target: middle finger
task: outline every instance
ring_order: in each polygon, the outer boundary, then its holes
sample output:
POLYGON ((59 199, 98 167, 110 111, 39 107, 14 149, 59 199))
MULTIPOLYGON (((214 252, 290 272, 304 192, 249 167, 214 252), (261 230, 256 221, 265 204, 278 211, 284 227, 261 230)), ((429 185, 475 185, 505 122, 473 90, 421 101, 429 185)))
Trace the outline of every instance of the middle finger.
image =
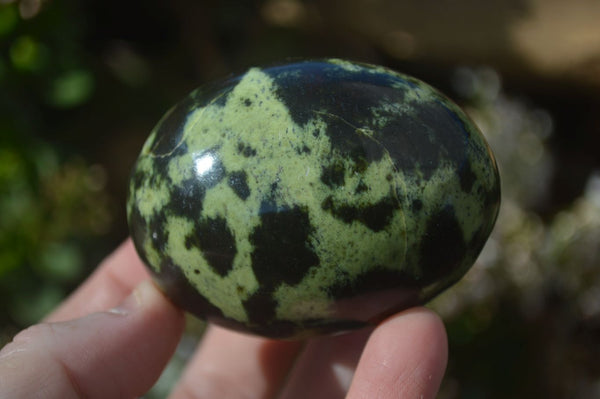
POLYGON ((301 399, 305 398, 318 399, 333 399, 344 398, 348 390, 353 377, 356 366, 360 358, 363 348, 373 329, 367 328, 356 331, 346 333, 342 335, 326 336, 312 339, 308 341, 305 348, 298 358, 292 370, 288 381, 279 399, 301 399))
POLYGON ((175 399, 249 398, 256 399, 265 399, 274 397, 284 382, 289 370, 302 346, 302 342, 280 341, 267 339, 231 331, 211 325, 207 330, 196 352, 188 364, 181 379, 178 383, 170 398, 175 399))

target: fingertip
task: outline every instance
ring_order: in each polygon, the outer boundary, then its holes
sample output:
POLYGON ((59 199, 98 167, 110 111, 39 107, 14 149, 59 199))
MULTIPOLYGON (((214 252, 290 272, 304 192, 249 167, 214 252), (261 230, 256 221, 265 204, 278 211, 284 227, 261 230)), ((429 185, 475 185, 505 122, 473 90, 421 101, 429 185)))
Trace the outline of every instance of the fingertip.
POLYGON ((444 323, 438 314, 428 308, 422 307, 416 307, 408 310, 397 315, 389 320, 390 324, 389 332, 393 334, 400 328, 408 330, 405 332, 411 334, 415 337, 420 337, 420 341, 416 341, 416 348, 421 347, 426 350, 422 351, 422 356, 429 355, 430 357, 431 366, 435 367, 440 372, 439 377, 440 383, 447 365, 448 355, 448 339, 444 323))
POLYGON ((382 398, 407 397, 434 398, 438 390, 446 368, 448 352, 447 338, 443 322, 435 313, 428 309, 421 307, 402 312, 387 319, 375 329, 368 341, 358 366, 348 397, 369 397, 376 393, 382 398))
MULTIPOLYGON (((436 312, 424 307, 416 307, 404 311, 390 317, 382 322, 379 327, 375 330, 374 334, 395 335, 401 329, 404 334, 409 334, 416 337, 420 336, 420 339, 427 342, 431 348, 431 352, 437 356, 440 356, 439 360, 444 362, 444 369, 447 362, 448 346, 447 336, 445 326, 442 320, 436 312)), ((387 341, 391 338, 383 336, 382 341, 387 341)))

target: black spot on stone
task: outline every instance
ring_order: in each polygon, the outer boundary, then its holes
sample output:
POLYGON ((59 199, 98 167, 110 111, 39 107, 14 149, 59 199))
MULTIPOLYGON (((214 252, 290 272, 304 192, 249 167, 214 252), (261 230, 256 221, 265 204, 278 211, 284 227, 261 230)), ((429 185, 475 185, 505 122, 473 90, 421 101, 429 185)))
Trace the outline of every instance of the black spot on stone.
POLYGON ((395 210, 398 209, 398 205, 394 198, 385 198, 375 204, 370 206, 364 207, 361 213, 360 221, 372 230, 376 232, 380 231, 387 227, 391 221, 395 210))
POLYGON ((418 168, 423 178, 427 180, 441 165, 442 161, 458 170, 465 160, 468 135, 463 122, 441 102, 434 101, 417 106, 412 112, 401 117, 389 118, 387 125, 381 128, 378 142, 385 148, 392 159, 397 170, 412 172, 418 168))
POLYGON ((153 246, 159 253, 163 253, 168 239, 169 233, 166 227, 166 223, 167 221, 164 212, 158 212, 153 215, 148 222, 148 234, 153 246))
POLYGON ((181 142, 173 151, 163 157, 164 158, 168 159, 172 157, 176 157, 184 155, 188 153, 188 146, 186 142, 181 142))
MULTIPOLYGON (((333 150, 340 154, 343 158, 352 160, 357 165, 364 165, 368 166, 369 163, 379 161, 385 153, 384 147, 379 143, 377 139, 362 133, 362 130, 356 129, 345 119, 333 114, 320 114, 320 117, 324 119, 327 125, 326 132, 329 138, 333 150)), ((356 118, 360 118, 361 112, 364 116, 361 118, 368 119, 368 115, 364 115, 365 110, 357 111, 356 118)), ((360 122, 364 124, 369 122, 360 122)))
POLYGON ((253 148, 243 143, 238 143, 238 148, 237 146, 238 153, 243 155, 243 156, 247 158, 252 157, 257 155, 257 151, 253 148))
POLYGON ((483 187, 479 186, 477 192, 478 195, 483 198, 482 204, 483 214, 480 219, 482 224, 474 235, 469 246, 469 248, 477 253, 481 250, 487 239, 489 234, 493 227, 499 212, 501 198, 500 197, 500 184, 498 175, 495 174, 495 184, 491 189, 486 191, 483 187))
POLYGON ((285 320, 277 320, 276 315, 277 303, 271 296, 263 293, 256 293, 243 303, 247 313, 250 323, 247 327, 251 331, 260 335, 276 339, 283 339, 295 337, 300 333, 313 332, 317 334, 325 334, 335 332, 354 330, 366 326, 365 322, 356 320, 336 319, 329 318, 323 319, 307 319, 295 321, 285 320))
POLYGON ((357 186, 355 190, 355 193, 358 194, 366 192, 369 190, 369 187, 361 180, 357 186))
MULTIPOLYGON (((484 206, 492 212, 497 213, 500 205, 501 197, 501 184, 499 175, 497 170, 495 170, 493 180, 494 184, 493 187, 484 194, 484 206)), ((495 220, 495 216, 491 218, 495 220)))
POLYGON ((242 154, 246 157, 251 157, 256 156, 257 152, 256 150, 250 147, 246 147, 243 152, 242 154))
POLYGON ((423 207, 423 202, 419 199, 414 199, 411 204, 411 210, 414 212, 419 212, 423 207))
POLYGON ((147 175, 143 172, 134 168, 135 171, 132 176, 133 186, 136 191, 140 189, 144 182, 147 175))
POLYGON ((251 323, 266 324, 275 319, 277 303, 270 293, 260 290, 245 300, 243 303, 244 308, 251 323))
POLYGON ((475 181, 476 181, 476 176, 472 169, 470 162, 464 162, 463 167, 459 171, 460 177, 460 181, 461 189, 468 194, 471 190, 475 181))
POLYGON ((293 286, 300 282, 308 272, 310 268, 319 264, 319 259, 312 249, 309 240, 313 228, 310 223, 307 211, 297 206, 286 209, 273 209, 273 204, 263 203, 260 210, 270 209, 274 211, 261 213, 261 222, 251 234, 250 241, 254 248, 251 256, 254 273, 261 287, 270 290, 274 289, 283 282, 293 286))
POLYGON ((250 190, 247 181, 247 175, 245 171, 235 171, 230 174, 228 179, 228 183, 229 187, 233 190, 240 199, 245 200, 250 196, 250 190))
POLYGON ((202 107, 209 104, 222 107, 226 105, 230 93, 241 79, 241 75, 236 77, 213 81, 202 86, 192 92, 189 97, 193 99, 194 103, 194 108, 202 107))
POLYGON ((373 231, 378 232, 386 228, 392 220, 395 210, 400 209, 397 201, 391 196, 386 197, 374 204, 362 206, 356 206, 345 204, 340 204, 335 202, 332 196, 328 196, 321 204, 323 210, 330 212, 333 216, 344 222, 349 224, 355 221, 360 222, 373 231))
POLYGON ((338 299, 350 297, 355 297, 361 294, 393 288, 404 288, 416 286, 414 279, 401 270, 396 270, 379 266, 374 267, 352 279, 346 278, 342 278, 332 285, 328 287, 327 292, 330 297, 334 299, 338 299))
POLYGON ((155 128, 156 134, 150 150, 154 155, 158 156, 168 154, 179 145, 182 139, 183 130, 189 114, 195 103, 194 99, 188 96, 164 115, 155 128))
POLYGON ((335 204, 332 196, 328 196, 321 204, 322 209, 328 211, 333 212, 335 208, 335 204))
POLYGON ((263 207, 264 205, 268 205, 272 209, 276 208, 275 202, 278 197, 279 183, 279 178, 277 178, 277 180, 272 183, 270 187, 270 190, 268 194, 266 194, 267 201, 263 202, 261 205, 261 213, 263 213, 263 207))
POLYGON ((187 152, 187 144, 181 143, 174 149, 173 149, 171 153, 159 156, 155 156, 151 159, 153 163, 151 172, 146 177, 149 187, 156 187, 163 183, 172 184, 169 174, 169 166, 174 157, 181 156, 187 152))
POLYGON ((249 326, 249 330, 256 334, 274 339, 288 339, 295 336, 299 332, 304 331, 303 325, 291 321, 283 320, 274 320, 273 322, 269 322, 264 324, 254 324, 249 326))
POLYGON ((146 174, 145 178, 147 181, 147 188, 155 189, 159 188, 163 184, 171 185, 172 183, 171 179, 167 172, 166 168, 161 167, 155 163, 154 167, 151 173, 146 174))
POLYGON ((365 153, 361 149, 357 148, 352 152, 350 154, 350 158, 352 161, 351 169, 353 173, 362 174, 368 169, 369 163, 365 157, 365 153))
POLYGON ((233 260, 237 252, 235 239, 228 226, 225 219, 220 217, 213 218, 207 218, 197 222, 192 233, 185 238, 185 244, 186 248, 196 247, 200 249, 203 256, 214 271, 222 276, 227 275, 233 266, 233 260))
POLYGON ((176 264, 170 257, 164 256, 160 265, 160 272, 156 273, 153 269, 150 269, 151 274, 156 276, 162 289, 166 292, 169 298, 177 305, 187 310, 196 315, 210 320, 214 318, 227 321, 230 320, 225 317, 220 309, 213 305, 192 286, 183 273, 180 265, 176 264))
POLYGON ((140 213, 138 208, 134 205, 128 215, 128 220, 129 230, 132 240, 141 259, 145 264, 149 265, 146 253, 141 243, 145 242, 148 232, 147 223, 140 213))
POLYGON ((196 220, 199 216, 203 207, 203 203, 206 191, 206 187, 198 182, 196 178, 191 178, 181 182, 181 183, 172 189, 169 203, 166 205, 165 210, 174 215, 185 217, 191 220, 196 220))
POLYGON ((306 145, 303 145, 303 146, 296 149, 296 150, 299 155, 304 154, 309 154, 311 153, 311 149, 306 145))
POLYGON ((371 110, 372 106, 388 99, 391 94, 395 99, 403 96, 402 90, 391 88, 402 78, 389 74, 365 70, 349 71, 340 66, 325 62, 306 62, 304 63, 269 68, 264 71, 274 79, 278 96, 286 105, 294 122, 300 125, 304 125, 314 117, 315 111, 335 115, 347 121, 357 121, 372 117, 371 110))
POLYGON ((491 229, 492 225, 486 223, 481 225, 480 225, 469 242, 468 248, 469 252, 470 250, 476 257, 482 249, 486 242, 491 229))
POLYGON ((344 165, 340 162, 333 162, 332 164, 326 165, 322 167, 320 179, 326 185, 331 188, 334 188, 343 186, 345 182, 345 170, 344 165))
POLYGON ((419 252, 420 256, 420 268, 422 272, 422 283, 425 284, 435 281, 444 276, 450 275, 450 273, 460 267, 464 259, 468 249, 463 237, 463 232, 456 218, 454 210, 451 206, 447 206, 429 218, 426 228, 426 233, 421 244, 419 252))
POLYGON ((260 203, 259 214, 260 215, 272 213, 276 213, 280 210, 275 201, 270 198, 260 203))

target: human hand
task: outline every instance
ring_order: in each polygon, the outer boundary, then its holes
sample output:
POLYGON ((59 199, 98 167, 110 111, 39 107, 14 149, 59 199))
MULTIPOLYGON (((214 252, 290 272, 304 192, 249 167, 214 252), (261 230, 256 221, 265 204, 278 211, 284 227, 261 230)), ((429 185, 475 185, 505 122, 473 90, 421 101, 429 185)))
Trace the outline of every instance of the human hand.
MULTIPOLYGON (((41 323, 23 331, 0 351, 0 398, 131 398, 143 395, 153 385, 170 358, 183 332, 184 322, 183 313, 173 305, 148 281, 149 276, 129 240, 112 254, 78 290, 41 323)), ((329 336, 302 342, 275 341, 210 326, 169 399, 258 398, 434 398, 444 373, 447 357, 446 335, 442 322, 433 312, 423 308, 414 308, 391 317, 372 330, 366 329, 338 336, 329 336)))

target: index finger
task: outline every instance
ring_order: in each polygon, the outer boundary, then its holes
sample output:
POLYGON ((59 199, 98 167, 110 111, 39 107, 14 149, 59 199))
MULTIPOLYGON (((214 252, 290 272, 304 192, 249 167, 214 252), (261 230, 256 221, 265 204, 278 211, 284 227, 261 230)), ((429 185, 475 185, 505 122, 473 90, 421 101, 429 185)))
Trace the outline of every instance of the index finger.
POLYGON ((56 309, 44 319, 48 322, 53 322, 74 319, 95 312, 109 309, 120 303, 140 282, 149 278, 149 274, 138 256, 131 240, 127 239, 124 243, 119 246, 112 254, 107 257, 87 280, 75 291, 56 309))

